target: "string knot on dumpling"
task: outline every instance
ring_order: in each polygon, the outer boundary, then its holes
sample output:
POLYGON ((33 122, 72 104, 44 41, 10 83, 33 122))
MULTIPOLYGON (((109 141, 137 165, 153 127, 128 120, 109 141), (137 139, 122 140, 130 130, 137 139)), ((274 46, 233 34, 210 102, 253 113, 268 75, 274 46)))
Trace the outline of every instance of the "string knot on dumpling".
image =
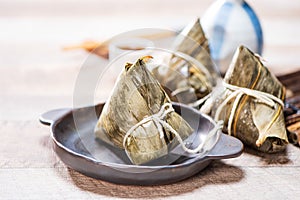
POLYGON ((164 136, 163 128, 162 127, 161 123, 166 121, 164 121, 164 120, 167 115, 168 114, 174 111, 174 110, 171 103, 164 103, 158 113, 146 117, 142 120, 129 129, 124 137, 123 141, 123 145, 124 147, 126 146, 126 142, 128 138, 132 133, 135 129, 144 124, 150 121, 153 121, 158 129, 160 134, 160 138, 163 138, 164 136))
POLYGON ((150 116, 146 117, 135 125, 129 129, 124 137, 123 143, 124 149, 125 147, 129 137, 133 132, 136 129, 140 126, 150 121, 153 121, 157 127, 159 131, 161 139, 162 138, 164 138, 164 134, 163 127, 167 129, 172 133, 174 134, 177 139, 184 150, 185 151, 191 154, 199 153, 203 152, 207 151, 203 148, 207 141, 219 131, 223 126, 223 121, 219 121, 215 126, 208 134, 204 142, 200 143, 195 149, 191 149, 187 148, 182 138, 176 130, 165 121, 165 117, 171 112, 174 112, 174 110, 171 103, 165 103, 161 108, 158 113, 154 114, 150 116))
MULTIPOLYGON (((216 112, 215 119, 217 121, 219 120, 220 114, 222 110, 231 99, 235 98, 229 117, 228 122, 228 134, 231 135, 231 131, 234 117, 238 106, 241 99, 243 95, 247 95, 255 98, 259 103, 263 103, 274 109, 275 109, 275 105, 278 104, 284 108, 284 104, 282 100, 275 96, 271 94, 264 92, 252 89, 237 86, 229 84, 225 82, 223 82, 223 86, 231 92, 227 98, 221 103, 216 112)), ((269 127, 273 124, 271 123, 270 122, 268 127, 269 127)))

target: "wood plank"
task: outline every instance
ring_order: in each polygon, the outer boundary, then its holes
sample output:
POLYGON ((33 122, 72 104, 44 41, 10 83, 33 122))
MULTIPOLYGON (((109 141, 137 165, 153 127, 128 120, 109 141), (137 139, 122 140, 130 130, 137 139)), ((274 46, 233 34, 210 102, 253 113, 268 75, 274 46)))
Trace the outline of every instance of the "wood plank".
MULTIPOLYGON (((0 131, 3 133, 2 138, 5 144, 0 146, 0 186, 6 181, 6 186, 10 186, 12 190, 4 190, 1 196, 6 194, 8 197, 18 186, 21 194, 28 196, 28 199, 36 198, 35 194, 27 195, 35 188, 39 187, 42 191, 48 189, 53 191, 61 191, 57 188, 64 188, 65 192, 48 195, 54 198, 62 197, 68 199, 73 197, 74 193, 80 195, 82 190, 103 195, 122 197, 150 197, 156 191, 154 197, 168 196, 184 194, 193 197, 194 192, 208 189, 217 192, 217 187, 213 188, 208 186, 215 185, 222 185, 222 188, 228 192, 223 195, 229 195, 226 197, 232 197, 229 191, 233 192, 232 188, 236 185, 242 188, 254 181, 260 183, 260 186, 275 188, 269 183, 283 177, 282 181, 289 180, 297 182, 299 178, 293 176, 299 176, 300 160, 299 149, 289 144, 287 152, 280 154, 268 154, 258 153, 253 150, 246 149, 246 153, 238 158, 215 162, 205 171, 192 178, 182 182, 166 186, 148 187, 120 186, 86 177, 72 170, 68 170, 52 151, 51 146, 51 140, 49 136, 49 128, 33 121, 26 121, 14 122, 2 121, 0 124, 0 131), (262 181, 258 175, 259 174, 269 174, 262 181), (20 134, 22 134, 26 141, 19 140, 20 134), (27 188, 19 183, 24 183, 28 180, 27 188), (271 180, 263 182, 266 178, 271 180), (67 194, 70 189, 72 194, 67 194)), ((285 190, 276 188, 276 194, 285 190)), ((279 187, 277 180, 274 187, 279 187)), ((252 187, 247 186, 248 189, 240 192, 245 192, 252 187)), ((257 185, 252 185, 253 191, 257 185)))
POLYGON ((93 198, 97 199, 136 198, 161 198, 166 197, 169 199, 197 199, 201 196, 206 198, 217 199, 235 199, 237 196, 243 199, 296 199, 300 196, 300 192, 297 188, 300 176, 298 172, 300 168, 298 167, 289 168, 285 170, 281 167, 273 167, 269 168, 259 167, 237 167, 225 164, 221 162, 214 162, 211 166, 202 172, 191 178, 181 182, 169 185, 150 187, 117 185, 87 177, 67 168, 41 168, 7 169, 0 169, 0 199, 38 199, 42 197, 44 199, 89 199, 93 198))
POLYGON ((63 166, 61 162, 52 150, 52 141, 50 137, 50 132, 49 128, 39 123, 37 119, 33 121, 0 121, 0 125, 1 139, 5 142, 0 145, 0 169, 21 168, 26 168, 57 167, 61 167, 63 166))
MULTIPOLYGON (((1 2, 0 13, 0 24, 3 30, 0 39, 0 52, 3 57, 0 67, 9 65, 14 67, 20 65, 24 68, 34 64, 37 67, 45 66, 52 67, 58 64, 65 63, 64 57, 66 53, 60 51, 63 46, 78 43, 88 39, 100 40, 101 41, 119 33, 133 29, 145 27, 145 20, 147 23, 146 27, 166 28, 177 29, 185 25, 196 16, 201 16, 212 1, 206 0, 200 2, 196 1, 183 1, 177 0, 171 4, 169 2, 163 3, 159 2, 159 8, 165 12, 157 12, 158 1, 150 1, 144 4, 145 10, 135 9, 136 12, 143 12, 137 17, 129 13, 132 13, 131 9, 125 9, 121 6, 115 6, 114 2, 106 1, 102 2, 94 1, 88 3, 78 0, 71 7, 69 1, 54 2, 48 1, 32 1, 32 4, 19 1, 10 1, 6 0, 1 2), (182 6, 186 4, 184 13, 182 13, 182 6), (22 32, 22 37, 18 37, 20 32, 22 32), (155 12, 157 17, 152 17, 155 12), (69 7, 66 13, 65 7, 69 7)), ((290 72, 294 69, 299 69, 300 64, 297 54, 300 42, 297 38, 300 33, 299 18, 300 3, 296 0, 292 0, 284 4, 279 1, 273 2, 269 0, 263 0, 258 3, 253 0, 249 0, 249 4, 256 10, 261 19, 265 34, 265 42, 263 55, 268 61, 273 72, 282 74, 286 72, 290 72)), ((128 6, 133 5, 138 5, 136 0, 128 0, 128 6)), ((76 50, 70 54, 76 56, 77 54, 76 50)), ((81 64, 82 60, 77 62, 81 64)))
POLYGON ((237 195, 250 195, 249 199, 254 198, 263 199, 265 191, 269 189, 268 197, 272 198, 278 196, 285 199, 289 199, 291 194, 297 195, 299 192, 293 185, 299 184, 300 155, 299 148, 289 145, 286 152, 278 154, 264 154, 247 148, 245 153, 239 158, 213 162, 207 169, 195 176, 182 182, 169 185, 150 187, 128 186, 121 186, 87 177, 66 167, 57 157, 51 149, 51 140, 49 136, 49 128, 36 122, 30 121, 10 122, 12 121, 0 121, 0 130, 3 134, 2 139, 7 142, 0 147, 0 185, 3 185, 0 190, 0 197, 5 199, 12 196, 16 198, 21 197, 25 199, 37 199, 42 195, 47 199, 71 199, 76 197, 83 199, 92 197, 97 198, 120 197, 124 198, 169 197, 174 197, 174 199, 185 199, 196 198, 200 193, 206 197, 214 197, 214 199, 233 198, 237 195), (15 140, 19 137, 21 133, 26 140, 15 140), (250 190, 256 194, 248 194, 250 190), (17 189, 18 194, 14 194, 17 189))

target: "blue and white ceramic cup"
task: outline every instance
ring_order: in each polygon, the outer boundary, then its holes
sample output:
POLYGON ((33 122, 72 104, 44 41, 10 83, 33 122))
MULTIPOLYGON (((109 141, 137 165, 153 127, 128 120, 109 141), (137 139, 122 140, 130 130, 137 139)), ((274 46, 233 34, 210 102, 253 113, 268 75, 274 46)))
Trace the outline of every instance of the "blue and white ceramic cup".
POLYGON ((243 45, 247 47, 255 53, 262 54, 263 42, 263 35, 261 25, 259 20, 257 16, 250 6, 243 0, 217 0, 211 5, 205 13, 201 20, 202 27, 209 41, 212 58, 219 67, 221 72, 225 72, 229 65, 235 51, 238 46, 243 45))

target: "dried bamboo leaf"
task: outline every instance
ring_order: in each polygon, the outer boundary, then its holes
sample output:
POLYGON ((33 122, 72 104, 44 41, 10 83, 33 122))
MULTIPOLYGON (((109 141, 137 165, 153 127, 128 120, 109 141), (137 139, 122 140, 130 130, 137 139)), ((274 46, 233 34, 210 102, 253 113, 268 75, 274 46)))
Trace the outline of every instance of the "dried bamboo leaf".
POLYGON ((194 61, 174 54, 169 61, 169 68, 162 73, 161 66, 158 67, 152 70, 154 76, 158 79, 160 83, 174 93, 169 94, 172 100, 177 100, 183 103, 189 104, 201 99, 210 93, 218 78, 220 77, 211 60, 208 43, 201 26, 199 18, 188 25, 177 37, 174 44, 174 51, 185 54, 195 59, 194 61))
MULTIPOLYGON (((202 28, 199 17, 197 19, 193 21, 184 28, 182 32, 178 35, 174 45, 175 47, 175 51, 181 52, 186 54, 194 58, 204 65, 209 72, 214 78, 219 77, 219 76, 213 63, 210 54, 209 43, 202 28)), ((215 80, 210 80, 213 81, 215 80)))
MULTIPOLYGON (((169 150, 177 145, 177 141, 172 133, 164 127, 163 128, 164 137, 160 138, 160 132, 153 120, 137 127, 127 139, 124 148, 123 141, 126 134, 130 129, 145 118, 153 115, 160 111, 163 105, 171 101, 159 83, 146 68, 146 61, 150 57, 146 57, 139 59, 133 64, 127 64, 117 80, 112 93, 104 107, 101 115, 95 129, 95 133, 98 138, 105 140, 106 135, 117 147, 125 149, 129 157, 134 164, 141 164, 162 156, 167 154, 169 150)), ((188 124, 180 115, 173 111, 166 116, 165 121, 174 129, 178 132, 183 139, 193 132, 192 128, 188 124)))
MULTIPOLYGON (((237 106, 231 129, 229 131, 229 118, 232 111, 235 99, 230 100, 222 110, 220 113, 221 120, 224 120, 224 131, 227 132, 232 131, 233 135, 241 139, 244 143, 264 152, 273 152, 282 151, 288 142, 284 120, 283 107, 277 103, 272 107, 251 96, 244 94, 241 98, 237 106)), ((258 57, 253 54, 250 50, 245 47, 241 46, 237 50, 232 62, 225 76, 224 81, 226 83, 236 86, 270 94, 282 100, 283 102, 285 95, 285 89, 273 74, 263 65, 258 57)), ((216 109, 232 92, 225 88, 216 102, 214 106, 216 109)), ((213 111, 212 115, 217 114, 213 111)))

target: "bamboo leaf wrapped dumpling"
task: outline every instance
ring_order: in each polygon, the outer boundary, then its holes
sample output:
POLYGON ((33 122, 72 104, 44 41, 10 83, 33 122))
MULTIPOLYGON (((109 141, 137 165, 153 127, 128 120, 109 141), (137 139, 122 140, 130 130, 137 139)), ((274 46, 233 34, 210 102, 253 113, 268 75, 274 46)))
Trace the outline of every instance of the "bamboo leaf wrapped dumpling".
POLYGON ((174 44, 174 50, 180 52, 184 53, 194 58, 202 64, 208 71, 213 78, 213 79, 209 80, 213 86, 215 83, 215 78, 219 78, 219 73, 218 73, 216 68, 212 61, 210 54, 209 43, 208 39, 206 37, 201 25, 200 20, 198 17, 197 19, 188 24, 177 37, 174 44))
POLYGON ((283 101, 285 97, 285 89, 273 74, 261 63, 260 58, 253 54, 250 50, 243 46, 240 46, 237 50, 230 66, 224 78, 224 90, 218 94, 219 97, 216 102, 212 113, 215 117, 215 120, 224 120, 224 126, 223 131, 233 135, 241 139, 244 143, 264 152, 269 152, 267 153, 282 151, 288 142, 285 125, 283 111, 283 101))
POLYGON ((142 164, 165 155, 174 147, 178 144, 173 133, 165 126, 156 121, 156 118, 150 118, 161 114, 162 120, 174 129, 179 135, 183 139, 187 138, 193 131, 187 122, 173 110, 169 98, 159 83, 146 68, 146 62, 150 57, 144 57, 139 59, 133 64, 127 64, 118 78, 111 95, 105 105, 95 128, 96 137, 101 139, 107 136, 113 144, 125 150, 131 161, 135 164, 142 164))
POLYGON ((198 18, 184 28, 184 29, 177 37, 174 43, 174 51, 181 54, 182 56, 179 56, 175 54, 170 58, 168 70, 160 70, 161 66, 154 69, 152 71, 154 75, 164 87, 168 88, 171 92, 170 97, 174 100, 187 104, 193 103, 198 100, 203 98, 211 92, 216 83, 216 80, 219 76, 210 57, 208 42, 201 27, 200 21, 198 18), (183 55, 188 55, 189 57, 195 60, 191 60, 183 55))

